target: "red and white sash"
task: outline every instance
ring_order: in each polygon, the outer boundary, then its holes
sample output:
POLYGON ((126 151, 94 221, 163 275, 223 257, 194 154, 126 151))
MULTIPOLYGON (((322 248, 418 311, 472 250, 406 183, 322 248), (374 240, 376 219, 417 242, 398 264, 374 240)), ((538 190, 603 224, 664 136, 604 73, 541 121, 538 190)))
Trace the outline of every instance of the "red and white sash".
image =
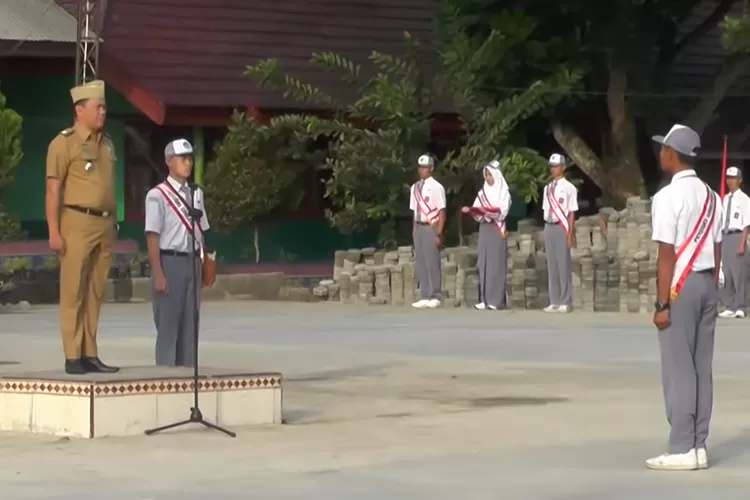
POLYGON ((559 203, 556 198, 552 188, 552 184, 549 184, 546 188, 546 195, 550 211, 553 215, 557 221, 563 228, 567 232, 569 229, 569 223, 566 212, 559 203))
POLYGON ((680 292, 685 280, 690 272, 697 257, 711 233, 716 212, 716 197, 707 184, 706 186, 706 199, 703 204, 702 210, 698 219, 686 240, 680 245, 675 254, 675 267, 671 287, 671 299, 674 300, 680 292))
MULTIPOLYGON (((486 194, 483 189, 478 193, 477 198, 481 206, 487 213, 494 214, 500 214, 501 212, 500 208, 492 206, 486 194)), ((501 236, 501 237, 505 238, 507 235, 506 225, 504 220, 490 219, 491 223, 496 226, 501 236)))
MULTIPOLYGON (((189 235, 192 230, 192 223, 189 210, 183 198, 167 180, 156 186, 156 187, 162 194, 169 205, 185 227, 189 235)), ((204 255, 203 243, 204 239, 203 230, 199 222, 196 225, 197 231, 196 238, 200 252, 201 259, 204 255)))
POLYGON ((422 195, 419 189, 417 184, 413 185, 413 189, 417 207, 429 225, 436 221, 439 215, 439 210, 430 206, 428 202, 422 195))

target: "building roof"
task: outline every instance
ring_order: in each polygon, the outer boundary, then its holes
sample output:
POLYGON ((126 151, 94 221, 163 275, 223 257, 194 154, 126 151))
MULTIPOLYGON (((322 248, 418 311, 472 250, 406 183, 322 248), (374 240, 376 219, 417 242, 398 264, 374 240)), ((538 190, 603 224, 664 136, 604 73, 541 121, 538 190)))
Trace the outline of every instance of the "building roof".
MULTIPOLYGON (((714 26, 693 43, 687 46, 678 56, 671 69, 667 83, 667 92, 671 94, 669 119, 676 120, 684 119, 686 114, 695 107, 704 96, 710 93, 718 74, 721 72, 729 55, 721 40, 721 26, 714 26)), ((724 134, 730 135, 728 148, 729 154, 742 152, 750 134, 744 110, 750 93, 750 82, 746 68, 733 81, 715 110, 714 118, 702 135, 702 151, 721 152, 723 145, 724 134)), ((699 27, 721 5, 715 0, 703 0, 694 11, 692 16, 681 28, 681 35, 684 36, 699 27)), ((736 15, 744 15, 745 2, 733 1, 729 7, 729 13, 736 15)))
MULTIPOLYGON (((334 95, 350 92, 351 87, 341 81, 337 74, 311 68, 308 62, 313 52, 331 51, 364 63, 373 50, 394 53, 403 51, 405 30, 429 45, 432 41, 435 12, 435 0, 253 0, 109 0, 106 4, 100 62, 100 74, 157 123, 167 121, 171 108, 211 107, 228 109, 253 105, 261 109, 287 109, 301 106, 274 92, 259 88, 255 82, 243 75, 246 66, 264 58, 278 58, 281 66, 295 76, 334 95), (113 71, 129 82, 126 89, 119 88, 113 71)), ((73 13, 77 0, 56 0, 73 13)))
POLYGON ((76 27, 77 23, 75 17, 56 4, 55 0, 16 0, 8 2, 0 2, 0 40, 31 42, 63 42, 76 43, 76 27))

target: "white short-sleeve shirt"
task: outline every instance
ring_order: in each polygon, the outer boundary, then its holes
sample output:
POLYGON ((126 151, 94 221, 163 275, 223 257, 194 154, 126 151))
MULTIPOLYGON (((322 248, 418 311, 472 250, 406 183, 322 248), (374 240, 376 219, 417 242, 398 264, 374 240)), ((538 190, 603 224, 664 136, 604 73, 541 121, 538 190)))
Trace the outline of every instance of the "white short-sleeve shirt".
MULTIPOLYGON (((677 248, 681 246, 690 235, 698 222, 706 199, 706 184, 698 178, 694 170, 687 170, 675 174, 669 184, 661 189, 654 197, 652 203, 652 223, 653 229, 652 240, 658 242, 669 244, 677 248)), ((715 191, 709 190, 710 195, 716 197, 716 212, 711 230, 705 243, 701 248, 692 266, 692 271, 701 271, 715 268, 714 251, 714 244, 722 242, 721 217, 721 201, 715 191)))
POLYGON ((739 189, 733 193, 726 193, 723 202, 721 217, 721 228, 725 231, 740 231, 749 226, 750 226, 750 197, 739 189))
MULTIPOLYGON (((145 202, 145 232, 160 234, 159 247, 164 250, 172 250, 182 252, 189 252, 191 236, 187 228, 159 188, 155 187, 148 191, 145 202)), ((204 204, 203 191, 199 188, 193 192, 194 208, 201 210, 203 214, 199 222, 200 228, 204 233, 210 228, 204 204)), ((185 186, 168 176, 167 182, 185 199, 186 193, 185 186)), ((199 240, 201 231, 197 231, 199 240)))
POLYGON ((419 181, 411 186, 410 195, 410 203, 409 207, 414 213, 414 219, 418 222, 428 222, 426 216, 421 211, 417 202, 417 193, 419 193, 429 207, 436 210, 441 210, 446 208, 446 197, 444 188, 434 177, 430 177, 419 181))
POLYGON ((558 222, 554 214, 551 209, 548 193, 558 202, 566 217, 570 212, 576 212, 579 210, 578 201, 578 195, 576 187, 564 177, 555 181, 550 182, 544 189, 543 194, 543 211, 544 221, 552 223, 558 222))

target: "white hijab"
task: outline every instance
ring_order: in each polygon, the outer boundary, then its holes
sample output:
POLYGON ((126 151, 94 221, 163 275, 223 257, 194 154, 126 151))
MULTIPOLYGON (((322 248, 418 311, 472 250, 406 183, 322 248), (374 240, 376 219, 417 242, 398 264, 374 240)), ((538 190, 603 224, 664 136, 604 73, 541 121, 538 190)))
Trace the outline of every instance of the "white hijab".
POLYGON ((483 193, 487 200, 493 208, 500 208, 500 218, 504 219, 510 207, 511 199, 508 185, 499 167, 499 162, 495 160, 486 165, 483 169, 489 172, 495 182, 491 186, 486 180, 482 189, 478 194, 473 205, 475 207, 481 207, 480 195, 483 193))

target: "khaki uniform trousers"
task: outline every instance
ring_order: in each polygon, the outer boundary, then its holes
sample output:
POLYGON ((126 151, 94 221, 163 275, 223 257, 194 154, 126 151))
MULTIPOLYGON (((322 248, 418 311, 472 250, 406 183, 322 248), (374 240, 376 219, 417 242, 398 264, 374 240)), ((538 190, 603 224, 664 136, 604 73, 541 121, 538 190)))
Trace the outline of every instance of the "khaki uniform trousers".
POLYGON ((89 215, 69 209, 63 208, 60 226, 61 234, 65 244, 65 251, 60 260, 60 322, 63 348, 66 359, 78 359, 82 356, 95 358, 98 354, 96 338, 100 311, 112 257, 112 250, 115 234, 115 225, 112 219, 89 215))

